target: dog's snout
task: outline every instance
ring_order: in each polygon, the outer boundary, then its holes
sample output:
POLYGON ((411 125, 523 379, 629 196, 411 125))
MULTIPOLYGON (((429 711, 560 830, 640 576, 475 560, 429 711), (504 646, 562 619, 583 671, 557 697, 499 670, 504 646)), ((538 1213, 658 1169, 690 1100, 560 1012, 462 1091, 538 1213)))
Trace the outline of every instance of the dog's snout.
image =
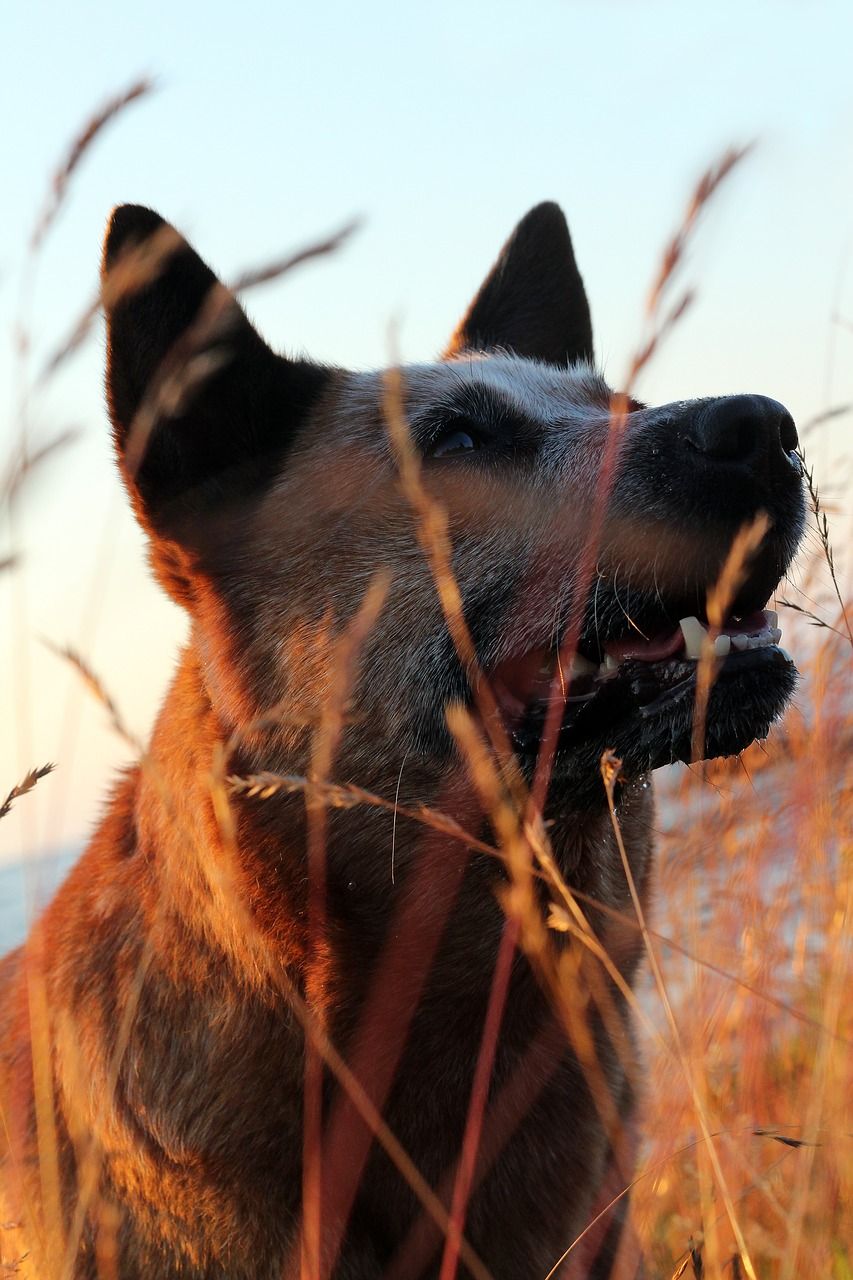
POLYGON ((792 417, 780 402, 760 395, 737 395, 707 401, 689 421, 685 435, 686 443, 710 462, 750 465, 762 461, 780 460, 798 446, 798 436, 792 417))

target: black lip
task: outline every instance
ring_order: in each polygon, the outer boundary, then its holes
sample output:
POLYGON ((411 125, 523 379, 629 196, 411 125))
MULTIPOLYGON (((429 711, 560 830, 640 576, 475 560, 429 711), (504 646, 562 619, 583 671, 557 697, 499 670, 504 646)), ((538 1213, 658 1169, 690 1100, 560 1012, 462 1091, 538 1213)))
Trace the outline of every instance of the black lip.
MULTIPOLYGON (((553 771, 554 781, 571 786, 573 795, 584 802, 603 797, 599 760, 608 748, 623 761, 623 775, 630 779, 666 764, 691 761, 697 662, 678 657, 653 663, 627 660, 608 678, 593 681, 567 701, 559 736, 553 771)), ((732 654, 720 663, 708 700, 703 758, 737 755, 756 738, 764 737, 790 697, 797 681, 797 670, 791 659, 776 645, 732 654)), ((514 743, 525 770, 532 771, 538 753, 547 710, 545 703, 536 703, 514 733, 514 743)))

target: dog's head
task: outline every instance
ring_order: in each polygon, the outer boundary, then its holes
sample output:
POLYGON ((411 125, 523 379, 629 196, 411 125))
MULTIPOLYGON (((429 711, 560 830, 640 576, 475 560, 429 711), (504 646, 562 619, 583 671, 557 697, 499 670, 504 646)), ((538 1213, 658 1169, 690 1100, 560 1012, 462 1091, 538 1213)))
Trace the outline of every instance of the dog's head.
MULTIPOLYGON (((708 602, 740 531, 764 513, 767 530, 734 577, 716 646, 718 662, 705 716, 704 756, 735 754, 767 730, 790 696, 797 675, 767 605, 797 546, 804 519, 794 423, 781 405, 764 397, 740 395, 649 408, 630 399, 616 415, 612 392, 594 368, 589 309, 563 215, 555 204, 534 208, 513 233, 441 359, 403 370, 405 410, 424 488, 446 511, 453 566, 479 663, 526 769, 534 763, 549 700, 559 697, 562 709, 554 776, 581 799, 600 791, 599 760, 606 747, 622 758, 628 776, 691 756, 697 665, 708 602)), ((298 747, 335 682, 335 645, 378 569, 391 581, 384 607, 363 647, 347 735, 352 770, 392 775, 407 752, 444 771, 454 754, 444 717, 448 703, 472 701, 472 674, 456 656, 389 435, 385 374, 352 373, 274 354, 253 329, 234 298, 174 230, 148 210, 125 206, 114 212, 105 247, 105 303, 108 320, 108 394, 118 453, 137 514, 150 536, 154 567, 167 588, 190 609, 210 693, 227 727, 243 725, 273 706, 286 706, 279 745, 298 747)))

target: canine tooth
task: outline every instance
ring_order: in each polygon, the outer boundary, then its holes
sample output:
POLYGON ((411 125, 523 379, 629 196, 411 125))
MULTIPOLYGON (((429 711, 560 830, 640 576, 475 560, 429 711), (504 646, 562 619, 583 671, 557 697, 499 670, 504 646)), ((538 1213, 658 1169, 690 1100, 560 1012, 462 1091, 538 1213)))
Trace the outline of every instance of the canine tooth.
POLYGON ((714 652, 716 657, 724 657, 728 656, 731 650, 731 639, 728 635, 720 634, 715 638, 714 645, 714 652))
POLYGON ((603 669, 608 672, 616 670, 618 668, 619 664, 618 660, 614 658, 609 654, 605 654, 603 669))
POLYGON ((679 620, 679 626, 684 637, 686 656, 697 661, 701 655, 703 641, 707 631, 703 624, 695 617, 690 617, 679 620))
POLYGON ((738 633, 731 637, 732 646, 737 651, 745 651, 749 646, 749 638, 744 633, 738 633))
POLYGON ((774 626, 770 631, 771 640, 773 644, 778 644, 782 635, 782 630, 778 626, 774 626))

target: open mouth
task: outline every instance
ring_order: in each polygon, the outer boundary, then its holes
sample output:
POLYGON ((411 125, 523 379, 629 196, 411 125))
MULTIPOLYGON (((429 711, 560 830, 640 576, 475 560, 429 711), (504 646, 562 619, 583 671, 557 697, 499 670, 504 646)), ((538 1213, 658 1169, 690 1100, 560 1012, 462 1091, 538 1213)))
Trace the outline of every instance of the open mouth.
MULTIPOLYGON (((569 670, 560 670, 558 653, 552 648, 535 649, 500 664, 492 674, 493 690, 522 762, 535 760, 552 697, 563 703, 554 774, 573 774, 576 786, 582 777, 597 779, 600 756, 608 748, 617 753, 627 774, 641 773, 668 763, 693 759, 693 720, 696 703, 697 670, 707 644, 708 624, 694 615, 672 625, 641 631, 634 625, 621 635, 598 641, 585 631, 569 670)), ((729 617, 713 640, 713 680, 707 702, 703 758, 738 754, 756 737, 764 737, 793 690, 797 674, 791 655, 781 647, 777 613, 759 608, 744 615, 729 617)))
MULTIPOLYGON (((680 668, 701 659, 709 632, 708 626, 693 615, 681 619, 676 627, 649 638, 637 630, 619 639, 606 641, 601 645, 597 661, 582 652, 590 646, 582 642, 568 670, 560 665, 560 655, 552 649, 536 649, 500 665, 495 674, 495 690, 499 704, 511 725, 524 716, 532 703, 547 701, 555 695, 568 701, 593 699, 601 682, 615 678, 624 664, 630 662, 647 664, 659 671, 662 664, 680 668)), ((782 636, 776 611, 763 608, 743 618, 730 617, 714 638, 712 652, 715 659, 720 660, 761 649, 775 648, 789 664, 794 660, 779 644, 782 636)))

